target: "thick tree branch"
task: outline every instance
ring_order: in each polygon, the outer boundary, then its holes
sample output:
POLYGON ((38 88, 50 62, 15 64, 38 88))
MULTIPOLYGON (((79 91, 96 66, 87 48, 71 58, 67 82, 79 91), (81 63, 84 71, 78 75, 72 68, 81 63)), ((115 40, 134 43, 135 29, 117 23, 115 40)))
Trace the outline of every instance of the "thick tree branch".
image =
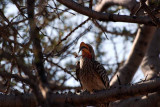
MULTIPOLYGON (((140 83, 133 85, 129 86, 124 86, 124 85, 113 88, 107 90, 99 91, 94 94, 84 93, 79 95, 70 93, 68 94, 62 94, 48 93, 50 98, 49 100, 51 105, 57 106, 74 105, 95 105, 100 103, 104 103, 118 100, 123 99, 124 99, 136 96, 145 95, 149 93, 153 93, 154 92, 159 91, 160 87, 160 78, 156 78, 158 79, 151 80, 141 83, 140 83)), ((2 95, 1 97, 0 95, 0 99, 4 98, 8 98, 6 101, 10 101, 9 98, 10 97, 7 97, 12 95, 2 95)), ((32 100, 33 102, 31 103, 36 104, 36 102, 33 97, 34 96, 28 95, 32 100)), ((15 102, 17 102, 17 100, 12 100, 15 102)), ((25 95, 24 96, 22 95, 23 96, 22 99, 24 99, 25 95)), ((21 96, 17 96, 18 99, 21 96)), ((0 104, 5 104, 1 102, 0 102, 0 104)))
POLYGON ((35 0, 27 0, 27 11, 29 23, 30 29, 30 35, 31 39, 33 42, 33 51, 35 59, 34 60, 35 65, 39 76, 41 81, 39 81, 38 88, 39 89, 34 90, 34 94, 35 94, 39 104, 40 105, 43 107, 48 107, 49 105, 47 100, 45 100, 49 97, 46 96, 46 94, 49 90, 48 87, 48 83, 47 79, 46 74, 43 63, 43 58, 42 47, 40 43, 39 33, 39 29, 36 27, 36 23, 34 18, 34 14, 35 0))
POLYGON ((49 86, 51 90, 58 90, 56 91, 62 90, 60 91, 67 90, 73 90, 71 89, 77 90, 81 90, 81 87, 77 87, 67 86, 61 86, 54 84, 50 84, 49 86))
POLYGON ((153 93, 147 96, 139 97, 135 97, 120 101, 115 102, 111 104, 110 103, 110 107, 152 107, 150 106, 155 107, 159 107, 160 105, 160 101, 159 103, 160 99, 160 93, 153 93))
POLYGON ((19 95, 6 95, 0 94, 0 107, 36 107, 37 106, 36 99, 34 96, 34 95, 27 94, 19 95))
POLYGON ((74 105, 74 104, 77 105, 93 105, 101 103, 106 103, 112 101, 114 101, 131 97, 136 96, 143 95, 157 91, 160 89, 160 78, 156 78, 158 79, 148 81, 130 86, 119 86, 115 88, 112 88, 108 90, 100 91, 95 94, 79 94, 81 95, 71 94, 66 95, 60 94, 51 94, 51 97, 50 102, 53 104, 59 103, 60 104, 66 104, 66 103, 74 105))
POLYGON ((157 30, 154 35, 153 40, 152 40, 145 56, 143 59, 141 66, 143 72, 146 77, 147 75, 147 79, 151 79, 155 77, 159 74, 160 68, 160 54, 159 56, 160 52, 160 41, 159 43, 160 39, 160 35, 159 37, 160 33, 160 29, 157 29, 157 30))
POLYGON ((29 0, 27 0, 27 10, 29 22, 30 28, 30 35, 31 39, 33 42, 33 50, 35 58, 35 63, 38 73, 40 77, 40 79, 43 83, 48 84, 47 79, 45 72, 45 70, 43 64, 43 59, 42 48, 40 44, 39 33, 39 31, 37 27, 36 26, 35 20, 34 17, 34 5, 35 1, 29 0))
POLYGON ((117 75, 118 75, 122 84, 125 84, 130 83, 141 62, 146 52, 150 42, 152 40, 152 36, 154 33, 156 29, 155 27, 143 26, 143 27, 139 29, 136 37, 134 41, 132 49, 129 56, 124 65, 124 66, 121 67, 119 71, 115 73, 115 74, 111 80, 110 84, 111 86, 120 84, 118 82, 117 75))
POLYGON ((154 25, 155 27, 155 25, 149 17, 144 16, 140 16, 135 18, 135 17, 123 15, 119 15, 107 13, 103 13, 97 12, 89 8, 83 6, 71 0, 56 0, 58 1, 71 9, 73 9, 73 10, 82 14, 90 17, 94 19, 96 19, 102 21, 112 21, 125 22, 136 23, 150 25, 154 25))

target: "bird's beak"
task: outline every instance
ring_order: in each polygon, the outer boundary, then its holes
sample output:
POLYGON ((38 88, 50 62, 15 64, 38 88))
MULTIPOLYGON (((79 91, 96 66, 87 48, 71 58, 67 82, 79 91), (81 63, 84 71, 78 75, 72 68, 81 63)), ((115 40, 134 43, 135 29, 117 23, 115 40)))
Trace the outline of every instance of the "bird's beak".
POLYGON ((89 50, 89 49, 88 45, 83 42, 81 42, 79 49, 79 50, 78 54, 81 50, 82 52, 82 57, 86 57, 91 58, 92 56, 89 50))
POLYGON ((87 49, 86 45, 87 46, 84 42, 81 42, 80 47, 78 53, 83 49, 87 49))
POLYGON ((79 48, 79 52, 78 53, 83 49, 88 49, 84 46, 83 46, 79 48))

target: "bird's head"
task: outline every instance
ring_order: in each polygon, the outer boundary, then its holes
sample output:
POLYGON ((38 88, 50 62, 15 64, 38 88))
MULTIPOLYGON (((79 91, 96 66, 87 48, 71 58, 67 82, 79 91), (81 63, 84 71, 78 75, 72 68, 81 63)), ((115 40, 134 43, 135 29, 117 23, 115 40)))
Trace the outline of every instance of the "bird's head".
POLYGON ((87 44, 83 42, 82 41, 79 48, 79 52, 82 51, 82 57, 86 57, 90 59, 95 59, 95 56, 94 51, 91 45, 89 44, 87 44))

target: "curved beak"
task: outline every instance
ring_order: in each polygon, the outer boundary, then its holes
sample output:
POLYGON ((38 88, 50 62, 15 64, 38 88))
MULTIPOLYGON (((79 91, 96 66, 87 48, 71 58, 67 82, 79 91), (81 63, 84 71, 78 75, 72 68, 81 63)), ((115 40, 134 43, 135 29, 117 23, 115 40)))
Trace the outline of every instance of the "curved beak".
POLYGON ((87 45, 83 42, 81 42, 78 53, 83 49, 87 49, 87 45))
POLYGON ((83 42, 81 42, 79 49, 79 50, 78 54, 81 50, 82 52, 82 57, 85 57, 92 58, 91 51, 90 53, 88 45, 83 42))
POLYGON ((84 46, 82 46, 81 48, 80 46, 78 53, 83 49, 88 49, 84 46))

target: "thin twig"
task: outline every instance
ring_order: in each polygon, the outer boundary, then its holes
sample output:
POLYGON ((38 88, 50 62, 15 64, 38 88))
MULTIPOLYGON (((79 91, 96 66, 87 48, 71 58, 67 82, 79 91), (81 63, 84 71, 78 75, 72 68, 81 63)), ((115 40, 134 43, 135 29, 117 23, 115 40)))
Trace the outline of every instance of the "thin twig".
POLYGON ((62 21, 59 14, 57 10, 58 9, 56 4, 54 0, 52 0, 54 4, 57 9, 55 9, 55 11, 57 15, 59 20, 60 20, 64 23, 63 19, 62 21))
POLYGON ((7 19, 1 9, 0 10, 0 16, 7 22, 9 27, 16 33, 14 34, 18 34, 22 39, 22 37, 15 28, 16 27, 12 26, 11 22, 7 19))
MULTIPOLYGON (((55 56, 59 56, 64 52, 70 47, 72 47, 70 46, 74 44, 73 43, 77 42, 79 39, 89 31, 91 31, 89 30, 93 27, 90 25, 86 30, 76 37, 76 39, 72 41, 72 42, 65 46, 59 51, 58 51, 56 55, 55 53, 55 56)), ((52 54, 54 53, 56 49, 52 50, 49 54, 48 53, 46 57, 47 59, 50 55, 54 55, 52 54)))
POLYGON ((55 8, 53 7, 49 4, 45 7, 48 7, 54 10, 56 9, 62 11, 63 12, 67 12, 73 15, 77 15, 75 13, 68 11, 70 9, 64 9, 66 10, 60 9, 56 7, 55 8))
POLYGON ((147 1, 145 0, 140 0, 140 6, 136 13, 136 14, 141 10, 139 9, 144 9, 148 14, 151 18, 154 24, 158 26, 160 26, 160 23, 158 18, 152 13, 151 9, 147 6, 145 2, 147 1))
POLYGON ((90 18, 87 19, 79 25, 76 27, 68 34, 62 39, 60 40, 56 46, 57 46, 63 42, 65 40, 76 30, 83 25, 88 21, 89 21, 90 18))
POLYGON ((102 26, 95 20, 93 18, 92 22, 93 21, 95 25, 101 29, 107 39, 108 39, 107 34, 104 32, 106 32, 102 26))
POLYGON ((58 67, 68 74, 72 76, 75 80, 77 80, 75 76, 71 73, 73 71, 68 71, 67 69, 62 67, 56 63, 55 63, 51 61, 47 60, 49 62, 54 65, 58 67))
POLYGON ((15 80, 24 82, 29 85, 31 86, 35 86, 35 82, 34 82, 28 78, 21 77, 16 74, 7 73, 5 70, 4 72, 0 72, 0 76, 11 79, 12 78, 16 79, 15 80))

